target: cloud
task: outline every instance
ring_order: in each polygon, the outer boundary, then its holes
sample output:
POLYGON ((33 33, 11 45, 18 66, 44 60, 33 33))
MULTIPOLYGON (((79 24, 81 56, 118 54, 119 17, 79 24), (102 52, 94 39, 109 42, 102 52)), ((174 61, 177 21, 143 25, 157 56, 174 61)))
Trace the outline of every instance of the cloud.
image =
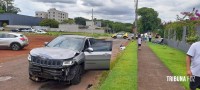
POLYGON ((74 4, 78 1, 76 0, 32 0, 32 1, 46 3, 63 3, 74 4))
POLYGON ((103 0, 81 0, 83 1, 82 5, 86 6, 97 7, 105 5, 103 4, 105 3, 101 1, 103 0))
MULTIPOLYGON (((91 19, 92 11, 92 7, 94 10, 94 17, 98 18, 99 19, 106 19, 116 21, 133 23, 135 14, 134 12, 135 6, 135 0, 13 0, 15 1, 15 5, 20 8, 22 12, 19 13, 21 14, 33 16, 35 15, 35 11, 46 11, 50 8, 55 8, 58 10, 60 10, 68 13, 70 18, 79 17, 83 17, 89 19, 91 19)), ((169 21, 175 21, 176 19, 176 15, 180 15, 180 12, 186 11, 191 12, 193 7, 194 7, 200 11, 200 0, 189 0, 191 1, 185 0, 138 0, 139 2, 138 6, 139 8, 143 7, 147 7, 152 8, 159 13, 159 17, 164 21, 168 22, 169 21)))
POLYGON ((101 7, 103 8, 99 8, 94 12, 98 14, 111 15, 115 16, 120 15, 129 15, 133 14, 133 9, 132 9, 128 7, 118 7, 116 10, 116 7, 101 7))

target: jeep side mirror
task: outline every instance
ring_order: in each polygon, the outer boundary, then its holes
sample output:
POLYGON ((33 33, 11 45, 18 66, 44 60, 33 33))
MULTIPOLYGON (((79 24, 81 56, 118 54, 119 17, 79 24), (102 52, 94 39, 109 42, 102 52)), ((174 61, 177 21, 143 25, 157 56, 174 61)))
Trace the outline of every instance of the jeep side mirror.
POLYGON ((44 42, 44 46, 47 46, 49 42, 44 42))
POLYGON ((93 52, 93 48, 90 47, 85 50, 88 52, 93 52))

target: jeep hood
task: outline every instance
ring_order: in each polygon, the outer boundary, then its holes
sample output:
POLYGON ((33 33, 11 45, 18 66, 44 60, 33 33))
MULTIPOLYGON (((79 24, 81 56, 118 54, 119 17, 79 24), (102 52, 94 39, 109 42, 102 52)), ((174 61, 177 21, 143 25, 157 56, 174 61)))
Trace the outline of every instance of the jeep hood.
POLYGON ((68 59, 73 58, 76 54, 78 52, 69 49, 57 48, 43 47, 41 48, 36 48, 30 51, 30 54, 33 56, 39 56, 44 57, 50 59, 68 59))

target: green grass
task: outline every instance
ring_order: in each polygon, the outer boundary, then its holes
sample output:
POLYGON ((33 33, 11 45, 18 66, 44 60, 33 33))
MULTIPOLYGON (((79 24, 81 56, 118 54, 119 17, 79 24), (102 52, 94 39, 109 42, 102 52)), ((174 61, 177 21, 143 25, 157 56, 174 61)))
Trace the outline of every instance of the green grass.
POLYGON ((101 34, 93 33, 95 34, 90 33, 78 32, 48 32, 47 35, 57 36, 65 34, 66 35, 80 35, 94 37, 96 38, 104 36, 105 37, 111 37, 111 34, 103 33, 105 34, 101 34))
POLYGON ((98 88, 98 90, 137 90, 137 59, 137 47, 135 42, 131 42, 127 47, 117 59, 116 63, 113 66, 112 64, 112 68, 109 72, 106 79, 105 80, 101 80, 102 83, 101 84, 98 88))
MULTIPOLYGON (((186 76, 186 63, 185 58, 186 60, 186 56, 185 52, 184 52, 180 50, 178 50, 174 48, 168 47, 170 46, 156 44, 150 43, 148 44, 153 51, 160 59, 164 64, 172 73, 175 76, 186 76)), ((180 82, 182 86, 183 86, 187 89, 189 89, 189 82, 180 82)))

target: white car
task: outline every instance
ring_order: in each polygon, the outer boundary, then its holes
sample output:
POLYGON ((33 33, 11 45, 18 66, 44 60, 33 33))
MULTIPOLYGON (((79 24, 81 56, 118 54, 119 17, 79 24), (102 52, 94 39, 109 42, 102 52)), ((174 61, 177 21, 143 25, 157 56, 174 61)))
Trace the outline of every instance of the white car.
POLYGON ((4 32, 0 32, 0 48, 4 49, 7 48, 11 48, 13 50, 18 50, 23 49, 26 45, 27 47, 29 43, 28 42, 28 38, 22 34, 18 33, 4 32))
POLYGON ((45 34, 48 33, 43 30, 35 30, 35 33, 41 34, 45 34))
POLYGON ((32 28, 24 28, 20 31, 23 32, 34 32, 36 30, 32 28))
POLYGON ((4 31, 4 28, 2 27, 0 27, 0 31, 4 31))

